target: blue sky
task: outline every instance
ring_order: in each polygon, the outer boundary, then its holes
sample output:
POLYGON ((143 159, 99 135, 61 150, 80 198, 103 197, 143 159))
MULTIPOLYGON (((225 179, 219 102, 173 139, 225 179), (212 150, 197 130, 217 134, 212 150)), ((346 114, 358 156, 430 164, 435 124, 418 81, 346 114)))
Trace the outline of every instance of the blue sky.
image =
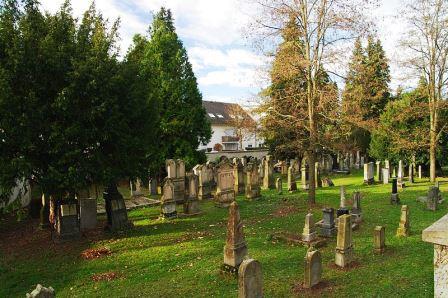
MULTIPOLYGON (((96 0, 97 7, 109 20, 121 19, 120 34, 121 38, 120 45, 122 53, 126 52, 134 34, 138 33, 144 34, 151 22, 151 12, 155 12, 162 6, 170 8, 174 15, 177 32, 187 48, 190 61, 193 65, 204 100, 235 102, 245 105, 253 101, 254 97, 266 83, 266 67, 267 59, 255 50, 249 41, 244 38, 244 31, 253 19, 251 15, 254 11, 242 0, 130 0, 126 1, 114 0, 96 0)), ((395 60, 400 53, 397 49, 398 40, 404 28, 395 16, 399 11, 402 1, 398 0, 381 0, 377 9, 368 13, 376 17, 377 33, 382 42, 391 63, 393 80, 392 89, 406 81, 395 60)), ((75 16, 81 16, 90 4, 91 0, 73 0, 72 4, 75 16)), ((46 11, 55 12, 64 0, 41 0, 42 6, 46 11)))

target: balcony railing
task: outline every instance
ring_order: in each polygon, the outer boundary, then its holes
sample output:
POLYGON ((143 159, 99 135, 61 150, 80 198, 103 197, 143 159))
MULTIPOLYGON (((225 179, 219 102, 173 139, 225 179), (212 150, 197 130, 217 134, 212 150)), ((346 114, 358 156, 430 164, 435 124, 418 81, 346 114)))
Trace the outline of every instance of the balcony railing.
POLYGON ((239 137, 233 136, 222 136, 222 143, 232 143, 239 142, 239 137))

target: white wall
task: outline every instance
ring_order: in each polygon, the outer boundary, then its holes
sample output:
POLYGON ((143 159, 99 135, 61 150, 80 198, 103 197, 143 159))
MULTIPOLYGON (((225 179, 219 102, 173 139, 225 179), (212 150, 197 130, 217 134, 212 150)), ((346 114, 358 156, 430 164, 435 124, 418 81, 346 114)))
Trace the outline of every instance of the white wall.
MULTIPOLYGON (((210 141, 206 146, 200 145, 198 149, 200 150, 202 149, 213 148, 215 144, 220 143, 218 144, 222 144, 222 136, 235 136, 234 131, 234 130, 231 126, 219 125, 213 125, 211 126, 212 130, 212 136, 210 141)), ((243 139, 243 150, 250 145, 252 145, 252 147, 259 147, 259 143, 263 143, 263 140, 257 138, 256 139, 254 135, 248 135, 246 134, 243 139)))

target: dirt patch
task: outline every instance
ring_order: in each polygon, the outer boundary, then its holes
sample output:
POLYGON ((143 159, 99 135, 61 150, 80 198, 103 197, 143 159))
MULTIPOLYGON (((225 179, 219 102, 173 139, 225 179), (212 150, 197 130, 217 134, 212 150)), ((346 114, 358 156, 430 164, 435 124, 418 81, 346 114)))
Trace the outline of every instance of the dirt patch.
POLYGON ((111 255, 112 254, 109 248, 107 248, 103 247, 105 248, 92 249, 88 249, 84 250, 81 254, 81 257, 86 260, 88 260, 97 259, 102 257, 111 255))
POLYGON ((361 263, 359 261, 355 260, 352 262, 347 266, 343 268, 342 268, 338 266, 334 263, 330 263, 328 267, 334 270, 342 271, 347 272, 345 271, 350 271, 357 268, 361 267, 361 263))
POLYGON ((298 213, 300 210, 301 209, 293 205, 286 205, 288 206, 283 206, 274 211, 275 212, 271 215, 276 218, 280 218, 285 217, 291 214, 298 213))
POLYGON ((294 295, 298 296, 313 297, 320 297, 323 292, 327 293, 331 293, 334 289, 334 286, 330 283, 326 281, 321 281, 320 283, 316 285, 312 288, 305 288, 303 282, 298 283, 293 285, 292 290, 294 294, 294 295))
POLYGON ((119 278, 120 276, 118 273, 114 272, 108 272, 104 273, 101 273, 95 274, 92 276, 92 280, 96 282, 103 281, 110 281, 119 278))

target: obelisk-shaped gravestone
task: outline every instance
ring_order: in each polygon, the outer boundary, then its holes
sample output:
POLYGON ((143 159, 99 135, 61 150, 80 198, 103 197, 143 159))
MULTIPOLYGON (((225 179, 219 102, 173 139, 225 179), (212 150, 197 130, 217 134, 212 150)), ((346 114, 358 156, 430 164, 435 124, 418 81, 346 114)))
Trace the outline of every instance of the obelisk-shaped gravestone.
POLYGON ((353 260, 353 253, 352 234, 351 215, 346 214, 339 217, 338 231, 337 236, 337 242, 335 260, 336 265, 344 268, 350 264, 353 260))
POLYGON ((239 209, 238 205, 235 201, 230 204, 229 210, 229 214, 227 226, 227 232, 226 243, 224 249, 224 270, 232 272, 237 272, 239 266, 247 254, 247 248, 243 231, 243 225, 240 218, 239 209))
POLYGON ((292 166, 291 165, 288 169, 287 181, 288 191, 291 192, 295 191, 297 190, 297 186, 295 178, 294 171, 292 166))
POLYGON ((409 236, 410 223, 409 220, 409 209, 407 205, 403 205, 401 208, 400 222, 397 231, 396 235, 400 237, 401 236, 405 237, 409 236))

